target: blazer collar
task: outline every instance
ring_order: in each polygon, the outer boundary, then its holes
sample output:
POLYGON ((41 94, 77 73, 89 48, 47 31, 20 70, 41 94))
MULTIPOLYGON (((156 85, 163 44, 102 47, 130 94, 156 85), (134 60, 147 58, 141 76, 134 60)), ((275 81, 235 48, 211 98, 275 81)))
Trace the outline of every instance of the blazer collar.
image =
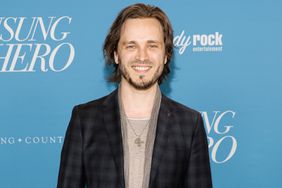
POLYGON ((156 135, 153 150, 152 160, 151 165, 150 179, 149 183, 149 187, 153 187, 153 183, 157 173, 162 158, 166 152, 166 147, 168 140, 170 125, 172 125, 171 121, 172 121, 171 115, 171 111, 167 102, 168 102, 168 98, 162 94, 160 109, 158 117, 156 133, 156 135))
MULTIPOLYGON (((104 105, 103 109, 103 113, 105 125, 108 134, 108 138, 110 143, 110 145, 117 169, 117 172, 120 177, 121 187, 125 188, 124 175, 124 168, 123 147, 123 143, 122 138, 120 118, 120 114, 118 102, 118 91, 117 89, 107 96, 103 104, 104 105)), ((169 130, 171 124, 171 110, 169 109, 168 100, 169 100, 166 96, 162 95, 161 104, 157 124, 156 135, 153 150, 153 154, 152 158, 151 167, 149 187, 151 187, 157 172, 159 165, 166 150, 166 145, 168 140, 169 130)))
POLYGON ((102 111, 104 119, 105 127, 107 131, 108 135, 108 138, 117 169, 117 174, 119 175, 120 183, 121 187, 124 188, 125 187, 124 176, 124 167, 123 150, 122 133, 121 131, 120 114, 118 102, 118 90, 116 90, 107 96, 103 104, 103 111, 102 111))

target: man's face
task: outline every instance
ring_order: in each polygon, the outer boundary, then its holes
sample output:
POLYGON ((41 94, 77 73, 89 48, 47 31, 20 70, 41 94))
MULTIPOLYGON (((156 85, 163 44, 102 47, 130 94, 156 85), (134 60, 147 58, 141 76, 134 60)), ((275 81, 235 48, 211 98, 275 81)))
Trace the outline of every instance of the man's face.
POLYGON ((118 48, 115 54, 115 61, 119 66, 122 76, 121 82, 126 81, 132 86, 136 89, 140 90, 149 88, 153 85, 156 84, 159 78, 162 73, 164 65, 167 60, 165 53, 165 49, 164 38, 162 29, 161 25, 157 19, 151 18, 145 18, 139 19, 127 19, 123 25, 121 31, 120 39, 118 44, 118 48))

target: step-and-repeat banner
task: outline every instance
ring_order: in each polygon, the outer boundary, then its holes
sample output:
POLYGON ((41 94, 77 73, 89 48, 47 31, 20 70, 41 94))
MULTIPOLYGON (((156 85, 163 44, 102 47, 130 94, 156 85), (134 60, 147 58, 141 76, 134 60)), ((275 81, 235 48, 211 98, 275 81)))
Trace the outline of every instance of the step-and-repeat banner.
MULTIPOLYGON (((282 127, 281 115, 282 111, 282 2, 265 0, 251 1, 152 1, 142 1, 143 3, 156 5, 163 9, 170 18, 174 29, 174 56, 170 78, 162 86, 163 92, 170 97, 202 113, 208 138, 214 188, 282 188, 282 141, 281 137, 282 127)), ((56 187, 60 155, 65 133, 73 106, 106 95, 116 87, 105 80, 109 72, 105 65, 102 53, 103 42, 111 24, 120 10, 137 1, 91 1, 57 0, 40 1, 30 0, 24 1, 13 0, 1 2, 0 11, 0 181, 0 188, 51 188, 56 187)))

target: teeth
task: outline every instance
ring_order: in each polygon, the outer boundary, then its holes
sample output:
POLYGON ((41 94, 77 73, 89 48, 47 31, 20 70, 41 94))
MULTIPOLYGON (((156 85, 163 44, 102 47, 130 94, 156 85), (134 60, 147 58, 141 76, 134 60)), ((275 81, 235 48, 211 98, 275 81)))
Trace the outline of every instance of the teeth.
POLYGON ((134 66, 136 67, 132 67, 137 70, 144 71, 148 70, 150 67, 144 67, 134 66))

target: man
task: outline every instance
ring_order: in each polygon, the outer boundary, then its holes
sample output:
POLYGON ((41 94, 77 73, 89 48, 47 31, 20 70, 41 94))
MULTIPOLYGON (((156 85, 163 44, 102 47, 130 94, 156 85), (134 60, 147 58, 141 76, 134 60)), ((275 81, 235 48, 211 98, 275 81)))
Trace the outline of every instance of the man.
POLYGON ((86 185, 91 188, 211 188, 212 186, 207 141, 202 119, 199 113, 172 100, 161 94, 159 85, 170 71, 168 65, 171 59, 173 50, 173 34, 170 22, 164 12, 157 7, 141 4, 135 4, 123 9, 115 20, 105 41, 104 48, 104 54, 107 62, 115 66, 115 71, 111 80, 120 83, 119 88, 107 96, 91 102, 74 107, 62 151, 58 184, 58 188, 82 188, 86 185))

